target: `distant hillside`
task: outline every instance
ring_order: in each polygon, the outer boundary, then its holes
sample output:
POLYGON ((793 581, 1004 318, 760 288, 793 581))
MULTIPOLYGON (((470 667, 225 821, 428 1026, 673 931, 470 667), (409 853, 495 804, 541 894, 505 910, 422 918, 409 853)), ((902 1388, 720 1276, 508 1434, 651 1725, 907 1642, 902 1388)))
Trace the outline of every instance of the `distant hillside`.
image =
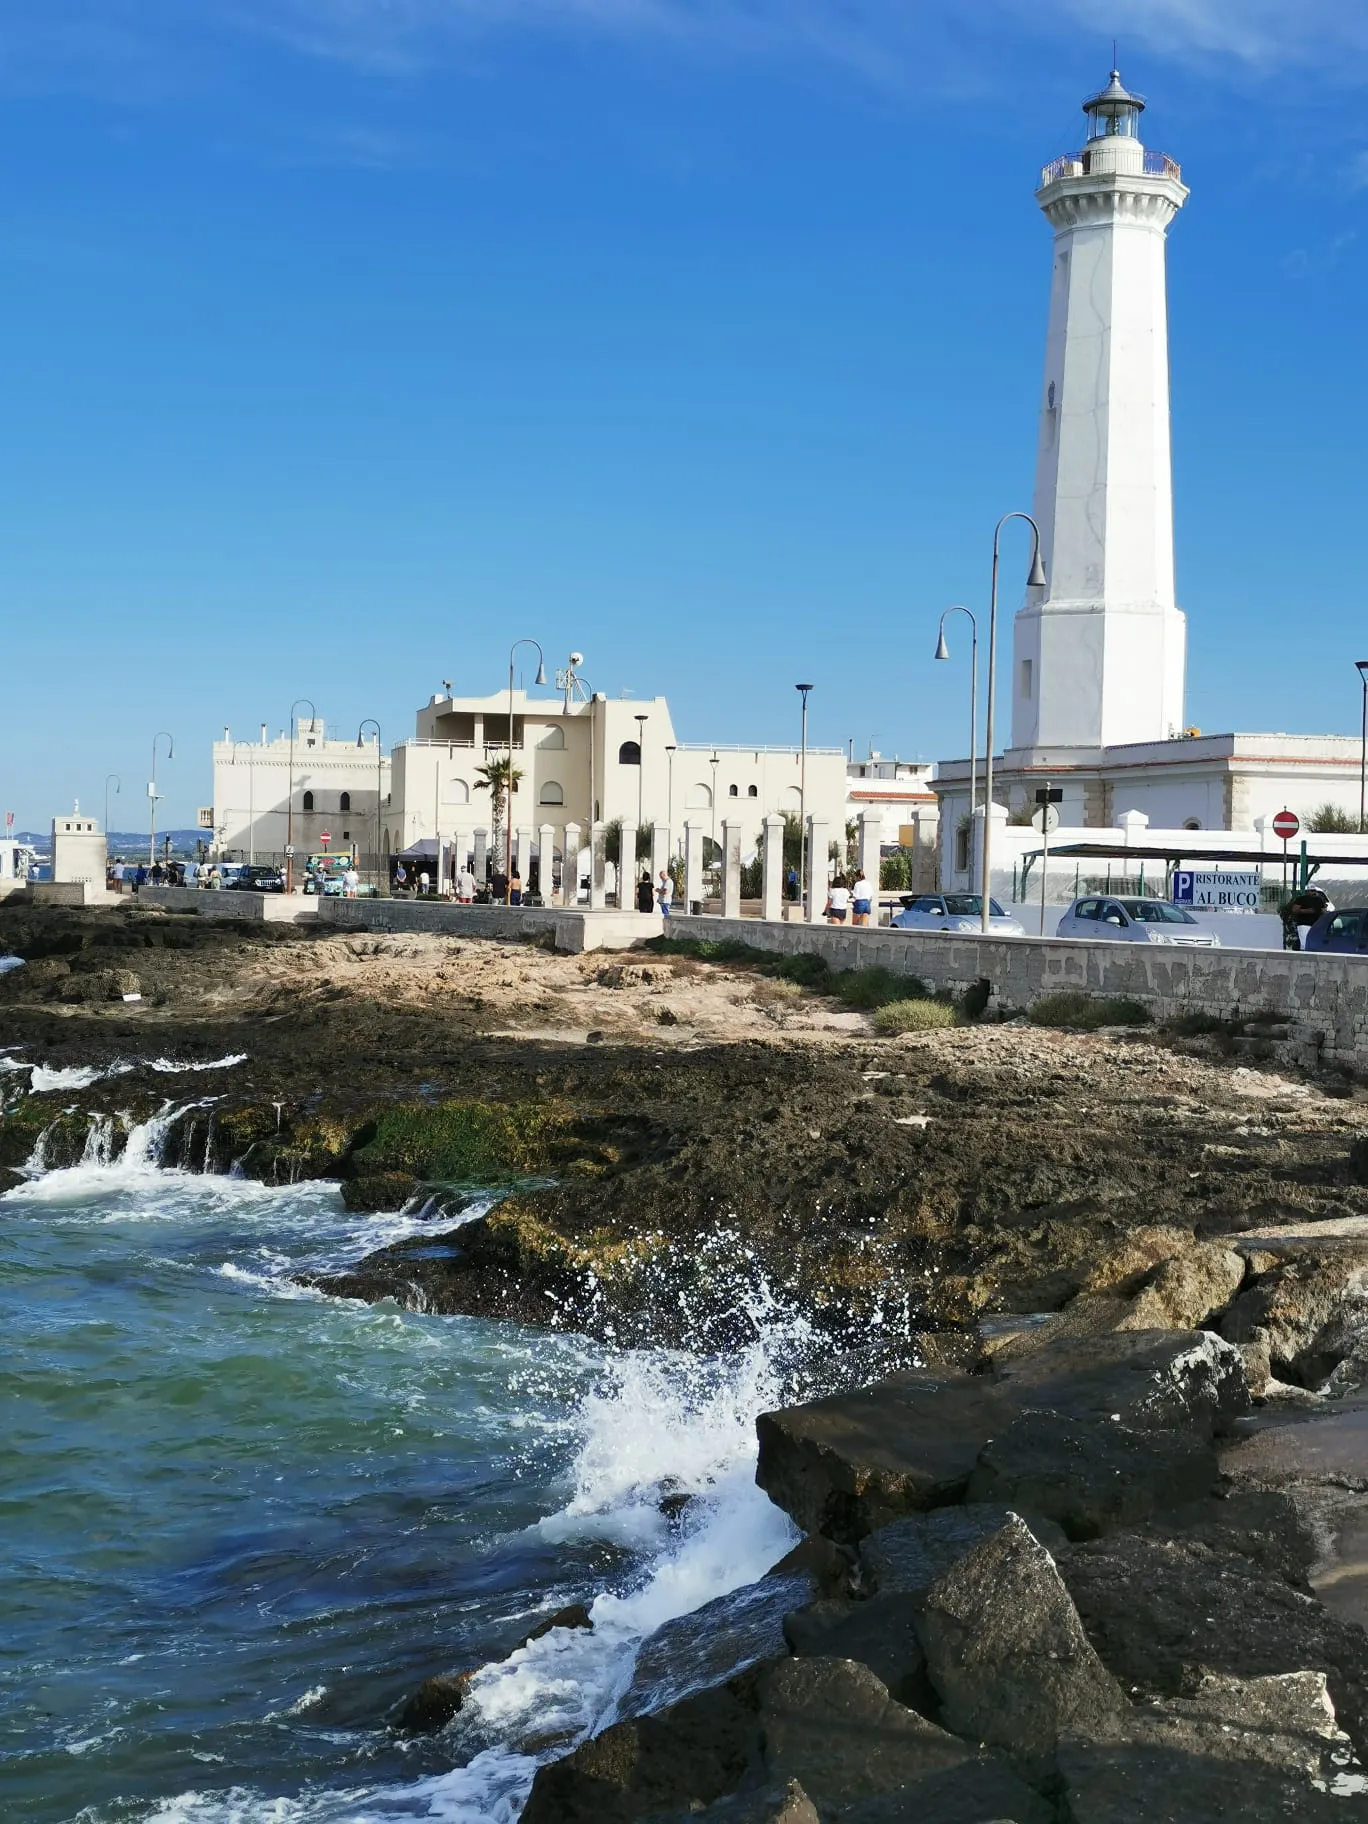
MULTIPOLYGON (((196 843, 211 834, 196 827, 157 832, 157 846, 160 853, 167 835, 171 837, 173 853, 194 852, 196 843)), ((140 832, 122 831, 111 831, 108 836, 108 843, 111 853, 145 851, 150 837, 145 829, 140 832)), ((51 833, 49 828, 41 831, 19 830, 9 833, 13 840, 45 851, 50 847, 51 833)))

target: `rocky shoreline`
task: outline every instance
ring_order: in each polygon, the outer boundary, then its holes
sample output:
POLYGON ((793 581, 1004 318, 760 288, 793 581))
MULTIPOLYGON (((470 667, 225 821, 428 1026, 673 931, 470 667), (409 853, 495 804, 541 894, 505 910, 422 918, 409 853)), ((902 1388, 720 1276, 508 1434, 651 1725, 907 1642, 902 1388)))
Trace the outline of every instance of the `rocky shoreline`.
MULTIPOLYGON (((545 1028, 554 983, 508 946, 462 947, 480 989, 433 1000, 427 953, 412 995, 393 955, 381 986, 307 936, 123 916, 29 922, 30 968, 0 978, 9 1069, 0 1074, 0 1183, 36 1155, 49 1167, 118 1155, 140 1124, 156 1124, 163 1163, 281 1182, 335 1179, 351 1210, 425 1209, 425 1233, 315 1283, 338 1295, 583 1331, 611 1343, 729 1351, 774 1315, 802 1319, 827 1397, 760 1418, 758 1481, 808 1540, 765 1580, 663 1629, 611 1727, 538 1773, 526 1819, 969 1824, 1368 1816, 1368 1292, 1368 1105, 1342 1080, 1287 1078, 1231 1061, 1215 1042, 1138 1032, 1083 1035, 1004 1025, 878 1039, 866 1021, 811 1005, 801 1029, 753 1030, 772 1010, 739 976, 655 964, 565 989, 622 1012, 594 1041, 545 1028), (707 997, 741 1007, 741 1031, 723 1043, 659 1013, 707 997), (108 998, 111 955, 136 943, 147 1005, 134 1013, 108 998), (671 1685, 671 1656, 709 1669, 702 1689, 671 1685)), ((438 1685, 394 1724, 428 1729, 460 1707, 462 1668, 434 1668, 438 1685)))

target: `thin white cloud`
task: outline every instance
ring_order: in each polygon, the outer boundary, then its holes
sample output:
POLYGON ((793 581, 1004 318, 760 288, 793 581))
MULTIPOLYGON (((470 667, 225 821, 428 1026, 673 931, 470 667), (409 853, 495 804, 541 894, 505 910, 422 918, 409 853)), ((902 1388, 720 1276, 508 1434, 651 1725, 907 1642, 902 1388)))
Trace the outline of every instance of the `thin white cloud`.
POLYGON ((502 41, 525 37, 668 45, 714 58, 799 60, 836 66, 870 81, 895 88, 958 87, 976 80, 995 89, 1014 45, 1097 44, 1101 66, 1116 35, 1125 69, 1128 56, 1191 63, 1234 82, 1319 73, 1339 83, 1368 83, 1368 7, 1360 0, 1048 0, 793 0, 191 0, 43 0, 0 0, 0 82, 86 88, 90 73, 102 71, 137 97, 204 70, 230 44, 270 43, 293 54, 393 75, 418 75, 502 41))

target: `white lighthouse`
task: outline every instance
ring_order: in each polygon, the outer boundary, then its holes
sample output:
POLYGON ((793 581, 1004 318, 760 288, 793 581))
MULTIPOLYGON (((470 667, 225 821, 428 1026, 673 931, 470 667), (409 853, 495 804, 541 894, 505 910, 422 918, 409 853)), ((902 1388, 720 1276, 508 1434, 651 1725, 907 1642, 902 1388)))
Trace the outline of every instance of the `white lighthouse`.
POLYGON ((1167 229, 1188 196, 1177 163, 1144 148, 1138 132, 1145 103, 1112 72, 1109 87, 1083 104, 1090 130, 1086 147, 1045 167, 1036 199, 1054 230, 1054 258, 1035 491, 1048 586, 1017 613, 1014 634, 1012 748, 1039 755, 1168 739, 1183 726, 1186 628, 1175 599, 1165 257, 1167 229))

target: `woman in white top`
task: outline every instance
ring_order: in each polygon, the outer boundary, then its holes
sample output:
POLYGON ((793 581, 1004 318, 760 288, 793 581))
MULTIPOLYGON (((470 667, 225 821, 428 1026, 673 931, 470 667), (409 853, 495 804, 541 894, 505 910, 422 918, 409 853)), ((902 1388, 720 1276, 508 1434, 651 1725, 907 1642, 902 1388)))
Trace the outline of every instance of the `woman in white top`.
POLYGON ((852 923, 856 926, 865 926, 869 924, 872 905, 872 892, 869 881, 861 870, 858 874, 852 889, 852 923))
POLYGON ((843 875, 837 875, 830 885, 827 906, 827 921, 832 924, 845 923, 850 905, 850 892, 843 875))

